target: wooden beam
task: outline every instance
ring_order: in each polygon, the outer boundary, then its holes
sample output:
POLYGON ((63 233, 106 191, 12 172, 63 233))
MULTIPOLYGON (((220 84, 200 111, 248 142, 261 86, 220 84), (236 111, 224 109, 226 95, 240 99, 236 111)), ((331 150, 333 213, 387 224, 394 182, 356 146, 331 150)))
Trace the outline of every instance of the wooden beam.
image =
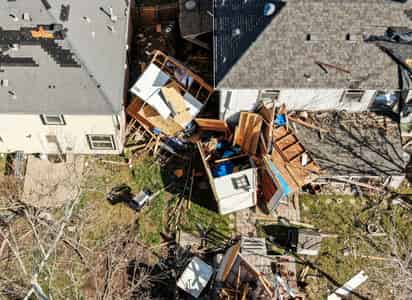
POLYGON ((302 120, 298 118, 295 118, 291 116, 287 116, 288 120, 301 125, 305 127, 318 130, 325 133, 329 132, 328 130, 324 129, 312 124, 302 120))
POLYGON ((240 155, 236 155, 231 157, 215 160, 214 163, 217 164, 228 161, 235 159, 245 157, 249 155, 245 154, 238 154, 240 155))

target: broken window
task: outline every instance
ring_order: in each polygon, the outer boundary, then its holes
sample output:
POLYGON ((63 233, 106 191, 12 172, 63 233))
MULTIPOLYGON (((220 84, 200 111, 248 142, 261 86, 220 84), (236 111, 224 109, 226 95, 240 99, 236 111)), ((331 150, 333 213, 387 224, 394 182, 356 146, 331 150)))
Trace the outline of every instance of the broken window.
POLYGON ((42 114, 44 115, 41 115, 41 119, 44 125, 66 125, 63 115, 59 114, 51 115, 42 114))
POLYGON ((88 143, 89 141, 89 146, 91 150, 115 150, 116 148, 113 135, 87 135, 88 143))
POLYGON ((346 90, 344 93, 344 94, 341 101, 346 102, 361 102, 363 96, 365 92, 364 90, 346 90))
POLYGON ((242 189, 248 191, 251 187, 247 176, 245 175, 241 175, 243 176, 237 177, 232 178, 232 182, 235 189, 242 189))
POLYGON ((260 95, 260 100, 263 102, 269 101, 270 102, 277 101, 279 97, 280 91, 281 90, 263 90, 260 95))

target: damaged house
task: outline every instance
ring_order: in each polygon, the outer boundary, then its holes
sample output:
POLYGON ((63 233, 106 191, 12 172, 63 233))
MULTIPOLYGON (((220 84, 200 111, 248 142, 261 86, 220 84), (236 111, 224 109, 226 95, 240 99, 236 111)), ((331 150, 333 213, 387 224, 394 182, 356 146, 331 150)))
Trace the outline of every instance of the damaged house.
POLYGON ((160 51, 156 51, 151 62, 130 90, 134 97, 132 102, 127 109, 127 113, 149 132, 153 129, 157 129, 162 133, 173 137, 188 127, 206 104, 213 92, 213 88, 205 82, 202 78, 195 74, 172 57, 168 56, 160 51))
POLYGON ((223 119, 237 118, 239 111, 252 110, 256 107, 256 103, 268 99, 276 99, 279 104, 286 104, 289 110, 345 110, 355 112, 373 110, 393 109, 400 97, 400 91, 407 88, 400 79, 398 63, 374 43, 367 40, 370 36, 383 36, 389 27, 412 27, 412 20, 406 12, 412 8, 411 1, 391 1, 381 0, 359 1, 331 1, 327 0, 313 1, 302 0, 280 1, 232 1, 214 0, 213 47, 214 53, 214 86, 221 91, 220 116, 223 119))
POLYGON ((403 151, 398 123, 387 117, 371 112, 358 113, 342 112, 306 112, 305 120, 322 128, 322 133, 317 129, 306 127, 295 123, 296 135, 321 168, 322 174, 316 182, 327 185, 330 178, 347 184, 353 181, 366 183, 370 181, 391 188, 397 188, 405 177, 405 169, 410 157, 403 151))
POLYGON ((97 0, 80 1, 64 0, 21 0, 17 1, 0 1, 0 152, 22 151, 28 153, 56 154, 61 153, 94 154, 117 154, 123 151, 125 122, 124 105, 127 89, 127 53, 131 36, 129 28, 133 1, 97 0))

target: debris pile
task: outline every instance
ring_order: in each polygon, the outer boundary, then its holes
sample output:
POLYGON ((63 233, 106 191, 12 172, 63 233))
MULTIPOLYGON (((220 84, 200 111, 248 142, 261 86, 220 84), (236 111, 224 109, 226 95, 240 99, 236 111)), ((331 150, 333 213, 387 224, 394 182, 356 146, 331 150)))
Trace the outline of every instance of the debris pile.
POLYGON ((175 156, 181 163, 189 166, 184 172, 181 165, 173 171, 177 179, 187 177, 185 188, 190 185, 189 200, 197 186, 195 177, 207 178, 214 200, 218 214, 235 216, 236 234, 227 238, 211 228, 198 227, 198 235, 187 234, 178 226, 187 206, 183 200, 179 200, 172 211, 170 233, 177 234, 175 246, 187 250, 189 254, 182 268, 174 276, 177 289, 194 298, 233 299, 305 299, 304 284, 307 267, 297 274, 297 262, 304 263, 306 257, 319 255, 323 234, 313 226, 300 222, 299 192, 321 193, 334 183, 338 186, 349 186, 350 193, 361 194, 368 192, 381 193, 396 186, 404 175, 403 169, 408 158, 404 156, 400 142, 399 126, 388 116, 370 112, 366 113, 288 111, 284 104, 280 105, 275 97, 262 100, 250 111, 242 111, 228 122, 205 113, 214 92, 212 86, 177 60, 157 50, 152 60, 132 88, 133 100, 126 110, 130 120, 126 133, 127 137, 126 147, 136 156, 146 151, 161 158, 161 151, 166 150, 166 161, 175 156), (200 169, 194 166, 201 161, 200 169), (377 182, 385 184, 376 186, 377 182))

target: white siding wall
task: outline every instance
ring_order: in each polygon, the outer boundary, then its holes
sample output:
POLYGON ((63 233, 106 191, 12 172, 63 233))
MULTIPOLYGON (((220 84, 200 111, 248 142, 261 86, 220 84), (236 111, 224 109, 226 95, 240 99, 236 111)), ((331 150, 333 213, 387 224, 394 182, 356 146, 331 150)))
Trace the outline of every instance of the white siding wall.
MULTIPOLYGON (((332 110, 363 111, 367 111, 370 104, 375 94, 376 90, 366 90, 360 102, 345 102, 341 100, 345 90, 341 89, 280 89, 279 100, 278 105, 282 104, 286 104, 288 110, 306 110, 313 111, 332 110)), ((236 120, 236 115, 241 111, 249 111, 253 110, 259 97, 259 90, 250 90, 241 89, 237 90, 220 90, 220 115, 221 119, 229 120, 233 119, 236 120), (228 93, 231 92, 230 101, 228 101, 228 93)))
POLYGON ((345 90, 337 89, 280 89, 279 102, 281 104, 285 103, 289 110, 307 110, 311 111, 328 110, 344 110, 356 112, 359 111, 366 111, 374 96, 376 91, 374 90, 366 90, 360 102, 353 101, 349 102, 341 101, 345 90))
POLYGON ((0 152, 4 153, 18 151, 23 151, 26 153, 54 153, 53 146, 47 143, 46 135, 55 135, 63 152, 82 154, 117 154, 121 152, 123 148, 122 130, 118 130, 118 123, 123 124, 124 120, 124 115, 120 114, 117 121, 115 116, 107 115, 64 115, 66 125, 59 126, 49 125, 43 125, 39 115, 7 114, 0 114, 0 152), (89 134, 95 134, 114 135, 116 146, 116 150, 90 150, 86 135, 89 134), (71 152, 68 148, 72 148, 71 152))

